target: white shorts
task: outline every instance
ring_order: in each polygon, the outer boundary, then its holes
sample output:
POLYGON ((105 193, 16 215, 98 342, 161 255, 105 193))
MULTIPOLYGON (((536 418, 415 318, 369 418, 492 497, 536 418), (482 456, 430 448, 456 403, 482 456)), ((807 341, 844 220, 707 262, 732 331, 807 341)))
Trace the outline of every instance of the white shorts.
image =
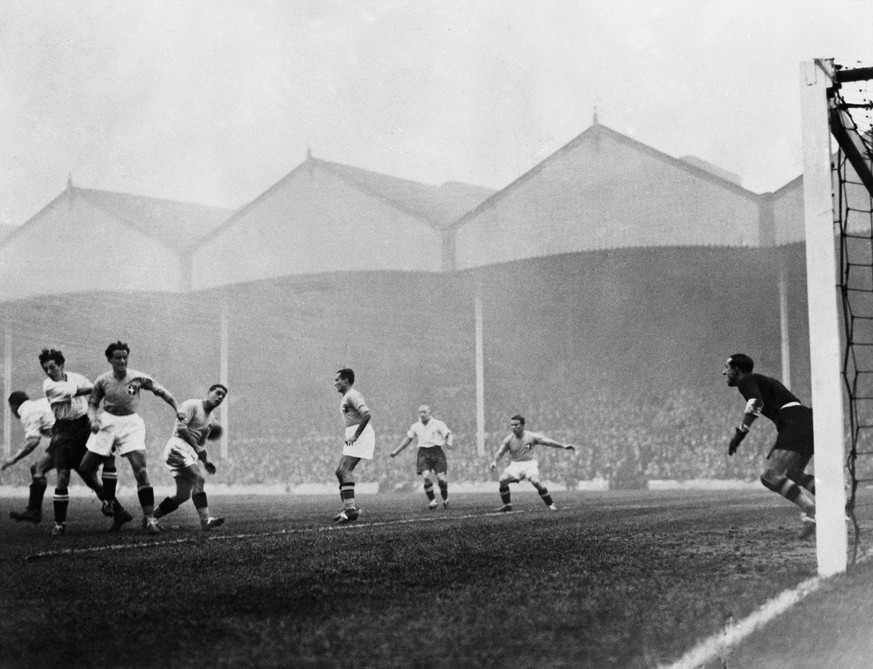
POLYGON ((145 424, 141 417, 136 413, 124 416, 118 416, 104 412, 99 416, 100 428, 98 432, 92 433, 87 442, 87 450, 102 456, 110 456, 115 449, 121 456, 134 451, 145 451, 145 424))
POLYGON ((527 479, 533 482, 539 482, 539 475, 538 462, 535 460, 521 461, 511 462, 502 473, 501 478, 512 478, 521 481, 527 479))
POLYGON ((189 443, 182 439, 174 436, 170 438, 165 446, 162 457, 166 467, 174 478, 181 476, 186 469, 198 465, 199 459, 196 451, 189 443))
MULTIPOLYGON (((343 451, 343 455, 369 460, 373 460, 375 445, 375 433, 372 427, 368 424, 354 444, 350 445, 344 445, 343 451)), ((346 427, 345 435, 347 439, 352 437, 358 429, 358 425, 346 427)))

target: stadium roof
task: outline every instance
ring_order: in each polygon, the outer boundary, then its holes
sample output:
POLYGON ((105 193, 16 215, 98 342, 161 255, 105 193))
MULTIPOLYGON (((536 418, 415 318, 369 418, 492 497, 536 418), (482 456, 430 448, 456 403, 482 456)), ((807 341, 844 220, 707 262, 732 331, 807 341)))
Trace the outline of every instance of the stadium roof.
POLYGON ((204 238, 191 255, 192 286, 199 289, 284 276, 298 276, 328 272, 365 271, 442 271, 446 268, 444 232, 458 216, 492 194, 494 190, 453 182, 437 187, 315 158, 309 153, 302 163, 253 201, 236 212, 218 228, 204 238))
POLYGON ((44 294, 105 290, 153 290, 174 292, 188 289, 187 251, 231 214, 231 210, 195 204, 75 187, 71 180, 63 192, 33 217, 0 240, 0 301, 44 294))
POLYGON ((761 208, 761 197, 732 181, 688 161, 672 157, 595 122, 591 127, 507 186, 458 219, 452 227, 455 232, 455 268, 462 269, 532 257, 615 248, 670 246, 727 246, 754 247, 770 241, 772 224, 761 208))
POLYGON ((497 192, 492 189, 456 182, 449 182, 437 187, 344 165, 318 160, 322 166, 348 182, 375 195, 440 228, 449 226, 458 218, 497 192))
POLYGON ((595 123, 575 138, 529 170, 503 189, 497 192, 454 222, 455 227, 462 225, 474 217, 482 210, 492 207, 513 190, 535 178, 552 164, 578 149, 580 145, 592 140, 596 141, 603 138, 618 142, 655 159, 670 167, 686 172, 695 177, 707 181, 741 196, 754 200, 758 196, 731 179, 720 176, 714 170, 702 168, 701 159, 675 158, 654 148, 611 129, 595 120, 595 123))

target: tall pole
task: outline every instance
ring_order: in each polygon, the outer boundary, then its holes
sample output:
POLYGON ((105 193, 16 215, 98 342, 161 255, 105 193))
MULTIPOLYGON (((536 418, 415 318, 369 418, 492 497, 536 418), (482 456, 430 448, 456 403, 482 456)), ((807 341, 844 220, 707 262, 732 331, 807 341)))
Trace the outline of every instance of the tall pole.
POLYGON ((788 286, 786 265, 783 258, 779 260, 779 275, 778 282, 780 314, 780 330, 781 352, 782 378, 783 384, 790 388, 791 384, 790 336, 789 331, 788 286))
POLYGON ((9 314, 10 309, 9 305, 4 305, 1 310, 4 315, 4 344, 3 367, 3 401, 6 407, 3 413, 3 433, 4 437, 3 448, 4 457, 8 459, 11 455, 11 413, 6 403, 6 399, 11 392, 12 380, 12 337, 9 314))
POLYGON ((800 67, 804 173, 804 210, 807 270, 811 388, 814 421, 817 529, 816 534, 818 572, 824 576, 846 572, 848 544, 845 511, 846 499, 844 469, 843 389, 841 377, 841 357, 836 285, 837 281, 832 193, 830 130, 828 121, 827 90, 832 82, 833 62, 816 60, 803 62, 800 67))
POLYGON ((481 286, 477 284, 475 299, 475 356, 476 378, 476 422, 477 426, 476 433, 477 453, 480 457, 485 454, 485 424, 484 391, 483 310, 481 296, 481 286))
MULTIPOLYGON (((228 322, 229 318, 228 309, 228 297, 223 291, 221 300, 220 323, 220 381, 225 387, 229 388, 228 377, 228 352, 229 348, 228 339, 228 322)), ((229 428, 230 416, 229 403, 224 403, 221 410, 223 427, 223 431, 220 437, 220 451, 223 460, 227 461, 229 458, 229 428)))

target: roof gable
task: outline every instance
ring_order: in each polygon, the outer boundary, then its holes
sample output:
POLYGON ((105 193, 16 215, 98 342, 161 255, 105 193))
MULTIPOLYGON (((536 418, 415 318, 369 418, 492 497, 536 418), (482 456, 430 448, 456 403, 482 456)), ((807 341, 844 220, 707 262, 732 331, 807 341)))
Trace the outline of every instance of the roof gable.
POLYGON ((216 228, 232 214, 233 210, 202 205, 106 191, 72 188, 74 193, 83 197, 91 204, 114 216, 144 234, 179 252, 183 251, 195 245, 216 228))
POLYGON ((576 153, 587 144, 597 147, 603 141, 612 141, 650 158, 671 170, 677 170, 694 178, 707 182, 734 194, 753 201, 757 199, 757 195, 732 181, 687 161, 673 157, 596 122, 592 126, 539 163, 504 188, 497 192, 457 220, 453 226, 460 226, 472 219, 483 210, 493 208, 508 195, 521 188, 557 163, 576 153))

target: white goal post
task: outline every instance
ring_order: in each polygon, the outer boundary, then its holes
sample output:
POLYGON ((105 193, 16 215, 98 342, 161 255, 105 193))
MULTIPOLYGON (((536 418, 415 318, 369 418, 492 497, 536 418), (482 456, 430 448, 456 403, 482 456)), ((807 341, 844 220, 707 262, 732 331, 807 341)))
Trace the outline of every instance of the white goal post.
POLYGON ((803 140, 803 180, 809 326, 811 397, 814 421, 816 494, 816 549, 819 574, 823 576, 844 572, 847 568, 848 538, 845 513, 846 498, 844 464, 844 420, 840 328, 839 324, 831 163, 832 155, 827 93, 833 82, 833 61, 816 59, 802 62, 800 67, 801 113, 803 140))

